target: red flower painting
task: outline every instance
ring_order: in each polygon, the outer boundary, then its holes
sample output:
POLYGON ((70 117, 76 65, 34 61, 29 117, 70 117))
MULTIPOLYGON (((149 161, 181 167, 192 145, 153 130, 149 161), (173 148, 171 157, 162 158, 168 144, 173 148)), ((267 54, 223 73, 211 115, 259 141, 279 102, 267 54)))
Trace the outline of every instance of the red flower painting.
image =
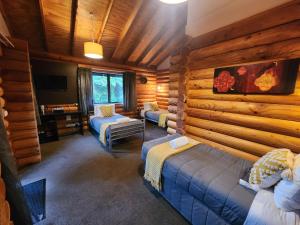
POLYGON ((214 80, 214 87, 217 88, 218 92, 226 92, 230 89, 232 88, 235 83, 235 78, 227 71, 222 71, 214 80))
POLYGON ((286 60, 243 65, 221 68, 216 68, 214 72, 214 76, 213 93, 230 94, 290 94, 294 92, 298 71, 300 59, 292 59, 290 60, 286 60))

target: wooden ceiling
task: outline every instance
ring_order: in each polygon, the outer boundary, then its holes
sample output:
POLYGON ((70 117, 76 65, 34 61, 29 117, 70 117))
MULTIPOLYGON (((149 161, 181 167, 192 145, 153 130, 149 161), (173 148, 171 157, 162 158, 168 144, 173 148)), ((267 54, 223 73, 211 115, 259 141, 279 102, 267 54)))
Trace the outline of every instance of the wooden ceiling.
POLYGON ((178 47, 178 43, 184 40, 185 36, 185 29, 187 14, 187 7, 186 3, 175 5, 169 5, 162 3, 158 0, 12 0, 0 0, 2 4, 2 10, 13 37, 29 40, 29 45, 31 50, 44 51, 51 53, 83 57, 83 43, 92 39, 93 32, 96 40, 104 46, 104 60, 119 63, 144 67, 155 68, 162 62, 178 47), (92 21, 90 12, 94 13, 92 21))

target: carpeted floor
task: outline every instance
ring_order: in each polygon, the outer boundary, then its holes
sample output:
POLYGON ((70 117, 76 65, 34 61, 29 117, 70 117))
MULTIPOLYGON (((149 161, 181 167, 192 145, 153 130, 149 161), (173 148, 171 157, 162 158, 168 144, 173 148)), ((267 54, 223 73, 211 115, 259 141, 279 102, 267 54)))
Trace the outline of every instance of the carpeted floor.
MULTIPOLYGON (((130 139, 118 144, 114 149, 118 151, 118 153, 111 154, 104 151, 94 136, 87 132, 84 136, 78 135, 74 135, 62 138, 60 141, 44 144, 42 146, 43 161, 39 164, 27 168, 21 172, 22 183, 24 184, 38 180, 38 179, 47 178, 46 211, 46 219, 38 224, 55 225, 157 225, 183 225, 188 224, 179 213, 174 209, 161 197, 152 193, 143 183, 142 174, 142 162, 140 158, 141 141, 134 139, 130 139)), ((146 140, 148 140, 167 135, 166 131, 148 123, 146 130, 146 140)))

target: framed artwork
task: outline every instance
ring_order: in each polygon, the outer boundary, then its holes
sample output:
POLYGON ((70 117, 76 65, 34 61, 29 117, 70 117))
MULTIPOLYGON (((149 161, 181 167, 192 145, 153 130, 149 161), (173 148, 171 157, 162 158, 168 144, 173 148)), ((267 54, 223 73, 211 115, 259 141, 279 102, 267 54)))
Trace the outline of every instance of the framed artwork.
POLYGON ((264 63, 245 65, 231 67, 225 68, 219 68, 215 69, 214 75, 214 79, 213 92, 215 93, 242 94, 290 94, 294 92, 297 76, 299 63, 299 59, 292 60, 287 60, 264 63))

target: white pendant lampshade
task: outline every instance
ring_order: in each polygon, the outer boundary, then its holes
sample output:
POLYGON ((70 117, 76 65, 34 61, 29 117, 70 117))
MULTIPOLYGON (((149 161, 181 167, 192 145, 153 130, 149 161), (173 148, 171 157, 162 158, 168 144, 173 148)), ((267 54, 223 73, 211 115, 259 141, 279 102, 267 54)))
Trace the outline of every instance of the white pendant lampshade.
POLYGON ((162 2, 168 4, 177 4, 182 3, 188 1, 186 0, 159 0, 162 2))
POLYGON ((102 45, 99 44, 94 42, 85 42, 84 45, 84 55, 87 57, 95 59, 102 59, 103 57, 103 49, 102 45))

